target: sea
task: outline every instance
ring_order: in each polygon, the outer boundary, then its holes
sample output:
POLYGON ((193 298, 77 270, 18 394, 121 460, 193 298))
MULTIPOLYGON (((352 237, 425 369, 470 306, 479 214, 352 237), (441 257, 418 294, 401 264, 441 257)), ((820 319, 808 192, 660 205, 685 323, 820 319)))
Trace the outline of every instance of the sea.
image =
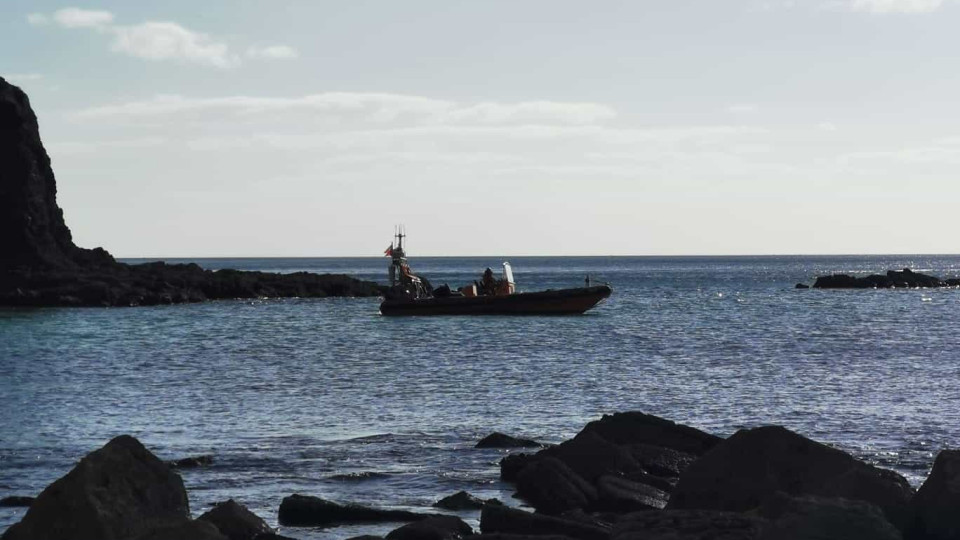
MULTIPOLYGON (((582 286, 586 278, 613 286, 610 299, 581 316, 382 317, 376 298, 256 299, 154 307, 0 309, 0 495, 35 495, 69 470, 81 457, 120 434, 132 434, 163 460, 212 454, 212 465, 181 471, 195 517, 219 501, 233 498, 276 527, 280 501, 293 492, 385 508, 428 510, 436 500, 461 490, 521 506, 509 485, 500 481, 498 463, 507 451, 474 449, 476 441, 495 430, 555 444, 573 436, 588 422, 617 411, 640 410, 724 436, 751 427, 776 423, 903 475, 916 487, 924 480, 939 449, 960 447, 960 289, 797 290, 794 285, 828 273, 868 274, 906 268, 943 277, 960 277, 960 256, 900 255, 892 256, 634 257, 508 257, 521 292, 582 286)), ((204 267, 287 272, 343 273, 384 283, 389 260, 385 258, 249 258, 241 259, 188 259, 204 267)), ((413 269, 436 285, 460 286, 478 279, 486 266, 499 271, 503 257, 439 258, 412 258, 413 269)), ((281 529, 281 534, 298 539, 336 539, 389 532, 395 525, 281 529)), ((0 508, 0 532, 22 517, 23 508, 0 508)), ((476 527, 478 512, 462 512, 461 516, 476 527)))

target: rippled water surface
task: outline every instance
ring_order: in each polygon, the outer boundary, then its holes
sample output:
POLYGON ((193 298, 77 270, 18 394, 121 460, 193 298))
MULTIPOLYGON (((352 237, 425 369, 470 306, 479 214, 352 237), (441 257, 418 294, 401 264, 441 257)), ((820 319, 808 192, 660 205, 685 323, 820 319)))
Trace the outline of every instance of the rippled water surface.
MULTIPOLYGON (((614 296, 588 315, 571 317, 385 318, 378 315, 376 299, 299 299, 213 302, 193 305, 112 309, 0 309, 0 494, 35 494, 70 469, 75 461, 119 433, 134 434, 163 459, 214 453, 214 465, 182 472, 195 515, 232 496, 275 525, 280 499, 294 492, 397 508, 421 508, 460 489, 510 502, 511 489, 497 480, 500 451, 472 449, 477 439, 495 430, 557 442, 574 434, 589 420, 617 410, 643 410, 726 436, 741 427, 777 423, 902 473, 914 484, 921 482, 939 448, 960 446, 960 342, 960 290, 794 291, 793 284, 832 272, 865 273, 905 267, 946 277, 960 276, 960 256, 889 256, 885 257, 515 258, 511 261, 522 291, 581 285, 585 276, 614 285, 614 296)), ((203 267, 347 273, 383 282, 387 259, 211 259, 198 261, 203 267)), ((460 285, 478 278, 484 266, 499 267, 497 258, 428 258, 411 260, 415 269, 436 284, 460 285)), ((389 531, 391 527, 282 530, 289 537, 321 539, 389 531)), ((0 531, 20 518, 22 509, 0 509, 0 531)), ((476 524, 475 512, 462 515, 476 524)))

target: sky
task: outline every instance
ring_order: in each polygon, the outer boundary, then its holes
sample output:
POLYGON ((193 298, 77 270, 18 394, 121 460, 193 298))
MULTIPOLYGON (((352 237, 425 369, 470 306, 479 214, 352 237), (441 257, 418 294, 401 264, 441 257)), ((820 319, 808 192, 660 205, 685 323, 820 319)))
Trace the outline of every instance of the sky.
POLYGON ((408 255, 657 255, 958 253, 955 231, 960 200, 960 31, 960 0, 648 0, 591 2, 559 0, 391 1, 197 1, 68 3, 4 0, 0 29, 0 75, 29 93, 57 177, 59 202, 78 245, 105 248, 118 257, 307 256, 378 256, 388 246, 396 223, 408 228, 408 255))

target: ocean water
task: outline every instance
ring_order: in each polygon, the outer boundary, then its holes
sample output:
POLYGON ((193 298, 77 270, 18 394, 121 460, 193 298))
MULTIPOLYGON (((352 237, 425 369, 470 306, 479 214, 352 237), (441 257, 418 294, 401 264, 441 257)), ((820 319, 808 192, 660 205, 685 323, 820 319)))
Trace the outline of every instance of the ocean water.
MULTIPOLYGON (((587 422, 612 411, 642 410, 726 436, 743 427, 777 423, 900 473, 919 486, 941 447, 960 447, 960 290, 794 290, 793 285, 830 272, 865 273, 905 267, 946 277, 960 277, 960 256, 660 257, 511 258, 520 290, 580 286, 586 277, 613 285, 613 297, 586 315, 566 317, 390 318, 378 316, 378 299, 294 299, 227 301, 141 308, 0 309, 0 494, 36 494, 86 454, 120 433, 133 434, 163 459, 213 453, 213 466, 182 471, 195 516, 222 499, 236 498, 274 526, 281 498, 294 492, 391 508, 422 509, 458 489, 520 505, 497 476, 503 451, 472 449, 476 440, 495 430, 556 443, 573 435, 587 422)), ((365 279, 385 281, 388 259, 197 259, 203 267, 348 273, 365 279)), ((478 278, 484 267, 499 268, 500 258, 412 258, 413 268, 436 284, 462 285, 478 278)), ((319 529, 283 528, 282 534, 303 539, 345 538, 362 533, 384 533, 396 525, 319 529)), ((21 518, 23 509, 0 509, 0 531, 21 518)), ((460 514, 476 525, 476 511, 460 514)))

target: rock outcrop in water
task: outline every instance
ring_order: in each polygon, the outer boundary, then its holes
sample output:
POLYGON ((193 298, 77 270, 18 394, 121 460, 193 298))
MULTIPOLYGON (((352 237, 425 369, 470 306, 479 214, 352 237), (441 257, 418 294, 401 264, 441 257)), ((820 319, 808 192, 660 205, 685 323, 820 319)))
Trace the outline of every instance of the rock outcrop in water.
POLYGON ((812 288, 827 289, 868 289, 879 288, 883 289, 896 288, 927 288, 960 287, 960 279, 951 279, 943 280, 938 277, 915 272, 907 267, 901 271, 890 270, 884 275, 877 274, 861 277, 856 277, 845 274, 838 274, 817 277, 812 288))
POLYGON ((41 142, 37 119, 24 92, 0 78, 0 305, 49 306, 124 306, 203 301, 209 299, 275 297, 376 296, 384 291, 379 285, 342 275, 319 275, 306 273, 280 274, 226 270, 207 271, 194 264, 169 265, 162 263, 131 265, 119 263, 103 248, 85 249, 76 246, 56 200, 57 187, 50 160, 41 142))

